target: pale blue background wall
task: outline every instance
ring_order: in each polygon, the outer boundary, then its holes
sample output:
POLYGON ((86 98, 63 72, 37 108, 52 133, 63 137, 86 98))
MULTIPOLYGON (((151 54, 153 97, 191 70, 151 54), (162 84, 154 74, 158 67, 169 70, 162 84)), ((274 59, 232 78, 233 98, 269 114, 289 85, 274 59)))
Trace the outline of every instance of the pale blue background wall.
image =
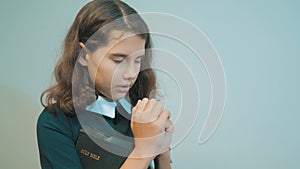
MULTIPOLYGON (((205 115, 200 115, 192 131, 173 151, 174 168, 233 169, 251 169, 255 168, 264 169, 268 168, 277 169, 285 168, 290 169, 299 169, 300 145, 299 125, 300 119, 299 111, 300 83, 299 75, 300 51, 299 47, 300 31, 300 2, 293 0, 285 0, 241 1, 236 0, 216 1, 140 1, 126 0, 140 12, 166 12, 185 18, 197 26, 205 33, 215 46, 220 56, 225 70, 227 83, 227 100, 223 118, 219 127, 211 139, 203 145, 196 144, 198 139, 205 115)), ((61 41, 79 9, 88 1, 75 0, 71 1, 64 0, 44 1, 33 0, 23 1, 12 0, 0 2, 0 22, 1 52, 0 73, 1 77, 0 86, 1 96, 0 102, 1 116, 0 120, 1 144, 0 167, 9 169, 22 168, 39 168, 37 148, 35 134, 35 126, 37 117, 42 108, 39 104, 39 95, 51 80, 51 73, 58 57, 61 41)))

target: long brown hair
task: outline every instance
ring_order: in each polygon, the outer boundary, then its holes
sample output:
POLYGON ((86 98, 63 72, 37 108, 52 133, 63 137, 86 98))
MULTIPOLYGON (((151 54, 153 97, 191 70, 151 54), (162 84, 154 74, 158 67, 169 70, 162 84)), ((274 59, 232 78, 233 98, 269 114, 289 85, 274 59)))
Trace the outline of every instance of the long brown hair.
POLYGON ((86 106, 94 101, 100 93, 95 89, 86 68, 77 64, 77 60, 82 54, 81 48, 79 42, 85 43, 89 51, 93 51, 102 46, 108 43, 108 32, 104 31, 99 31, 103 26, 113 21, 118 20, 118 25, 113 26, 113 30, 129 31, 138 35, 138 36, 146 41, 145 48, 146 49, 145 57, 143 57, 141 67, 147 67, 147 69, 141 71, 135 83, 129 91, 129 95, 132 105, 136 104, 138 100, 144 97, 149 97, 150 92, 156 88, 156 79, 153 70, 151 69, 152 53, 151 49, 152 45, 151 39, 147 25, 134 9, 121 1, 103 0, 93 0, 84 6, 77 15, 64 40, 62 54, 54 70, 55 84, 51 86, 42 93, 40 98, 41 104, 55 114, 55 104, 57 104, 64 113, 69 116, 75 115, 75 110, 74 105, 86 106), (134 14, 134 17, 130 19, 123 18, 125 17, 134 14), (73 84, 74 80, 79 83, 73 84), (91 41, 91 37, 99 37, 92 39, 91 41), (73 92, 75 88, 77 92, 73 92), (74 68, 79 66, 79 69, 74 68))

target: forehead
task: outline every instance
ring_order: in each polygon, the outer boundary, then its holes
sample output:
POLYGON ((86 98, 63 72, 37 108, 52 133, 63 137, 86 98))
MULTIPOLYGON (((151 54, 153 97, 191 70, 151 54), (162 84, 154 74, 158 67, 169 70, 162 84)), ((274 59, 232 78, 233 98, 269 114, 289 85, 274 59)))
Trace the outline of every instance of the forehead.
POLYGON ((107 52, 110 53, 122 53, 128 55, 135 53, 143 54, 145 51, 145 40, 143 39, 139 36, 130 32, 116 31, 112 31, 110 34, 108 46, 111 49, 107 52))

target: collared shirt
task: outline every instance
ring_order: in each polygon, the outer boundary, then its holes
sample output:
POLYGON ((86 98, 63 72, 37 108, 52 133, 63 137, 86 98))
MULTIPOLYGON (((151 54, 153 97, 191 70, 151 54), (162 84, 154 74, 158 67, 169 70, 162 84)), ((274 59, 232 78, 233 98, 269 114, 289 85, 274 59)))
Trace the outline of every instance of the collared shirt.
MULTIPOLYGON (((103 115, 111 118, 115 118, 115 108, 117 105, 117 103, 113 101, 108 101, 103 98, 100 96, 98 96, 98 99, 93 103, 87 106, 86 105, 86 110, 103 115)), ((131 114, 131 104, 124 98, 121 99, 117 101, 121 104, 121 105, 126 111, 127 113, 131 114)))

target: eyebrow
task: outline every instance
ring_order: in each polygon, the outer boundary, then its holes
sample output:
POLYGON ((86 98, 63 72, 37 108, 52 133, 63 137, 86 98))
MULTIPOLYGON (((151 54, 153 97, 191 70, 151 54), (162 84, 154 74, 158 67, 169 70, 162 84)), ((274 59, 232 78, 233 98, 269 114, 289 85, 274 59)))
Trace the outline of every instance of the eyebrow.
POLYGON ((124 58, 128 57, 128 55, 121 53, 113 53, 109 55, 117 57, 123 57, 124 58))
MULTIPOLYGON (((127 54, 119 53, 113 53, 109 55, 116 57, 121 57, 125 58, 129 56, 127 54)), ((146 54, 142 54, 142 55, 137 56, 137 58, 144 56, 146 54)))

